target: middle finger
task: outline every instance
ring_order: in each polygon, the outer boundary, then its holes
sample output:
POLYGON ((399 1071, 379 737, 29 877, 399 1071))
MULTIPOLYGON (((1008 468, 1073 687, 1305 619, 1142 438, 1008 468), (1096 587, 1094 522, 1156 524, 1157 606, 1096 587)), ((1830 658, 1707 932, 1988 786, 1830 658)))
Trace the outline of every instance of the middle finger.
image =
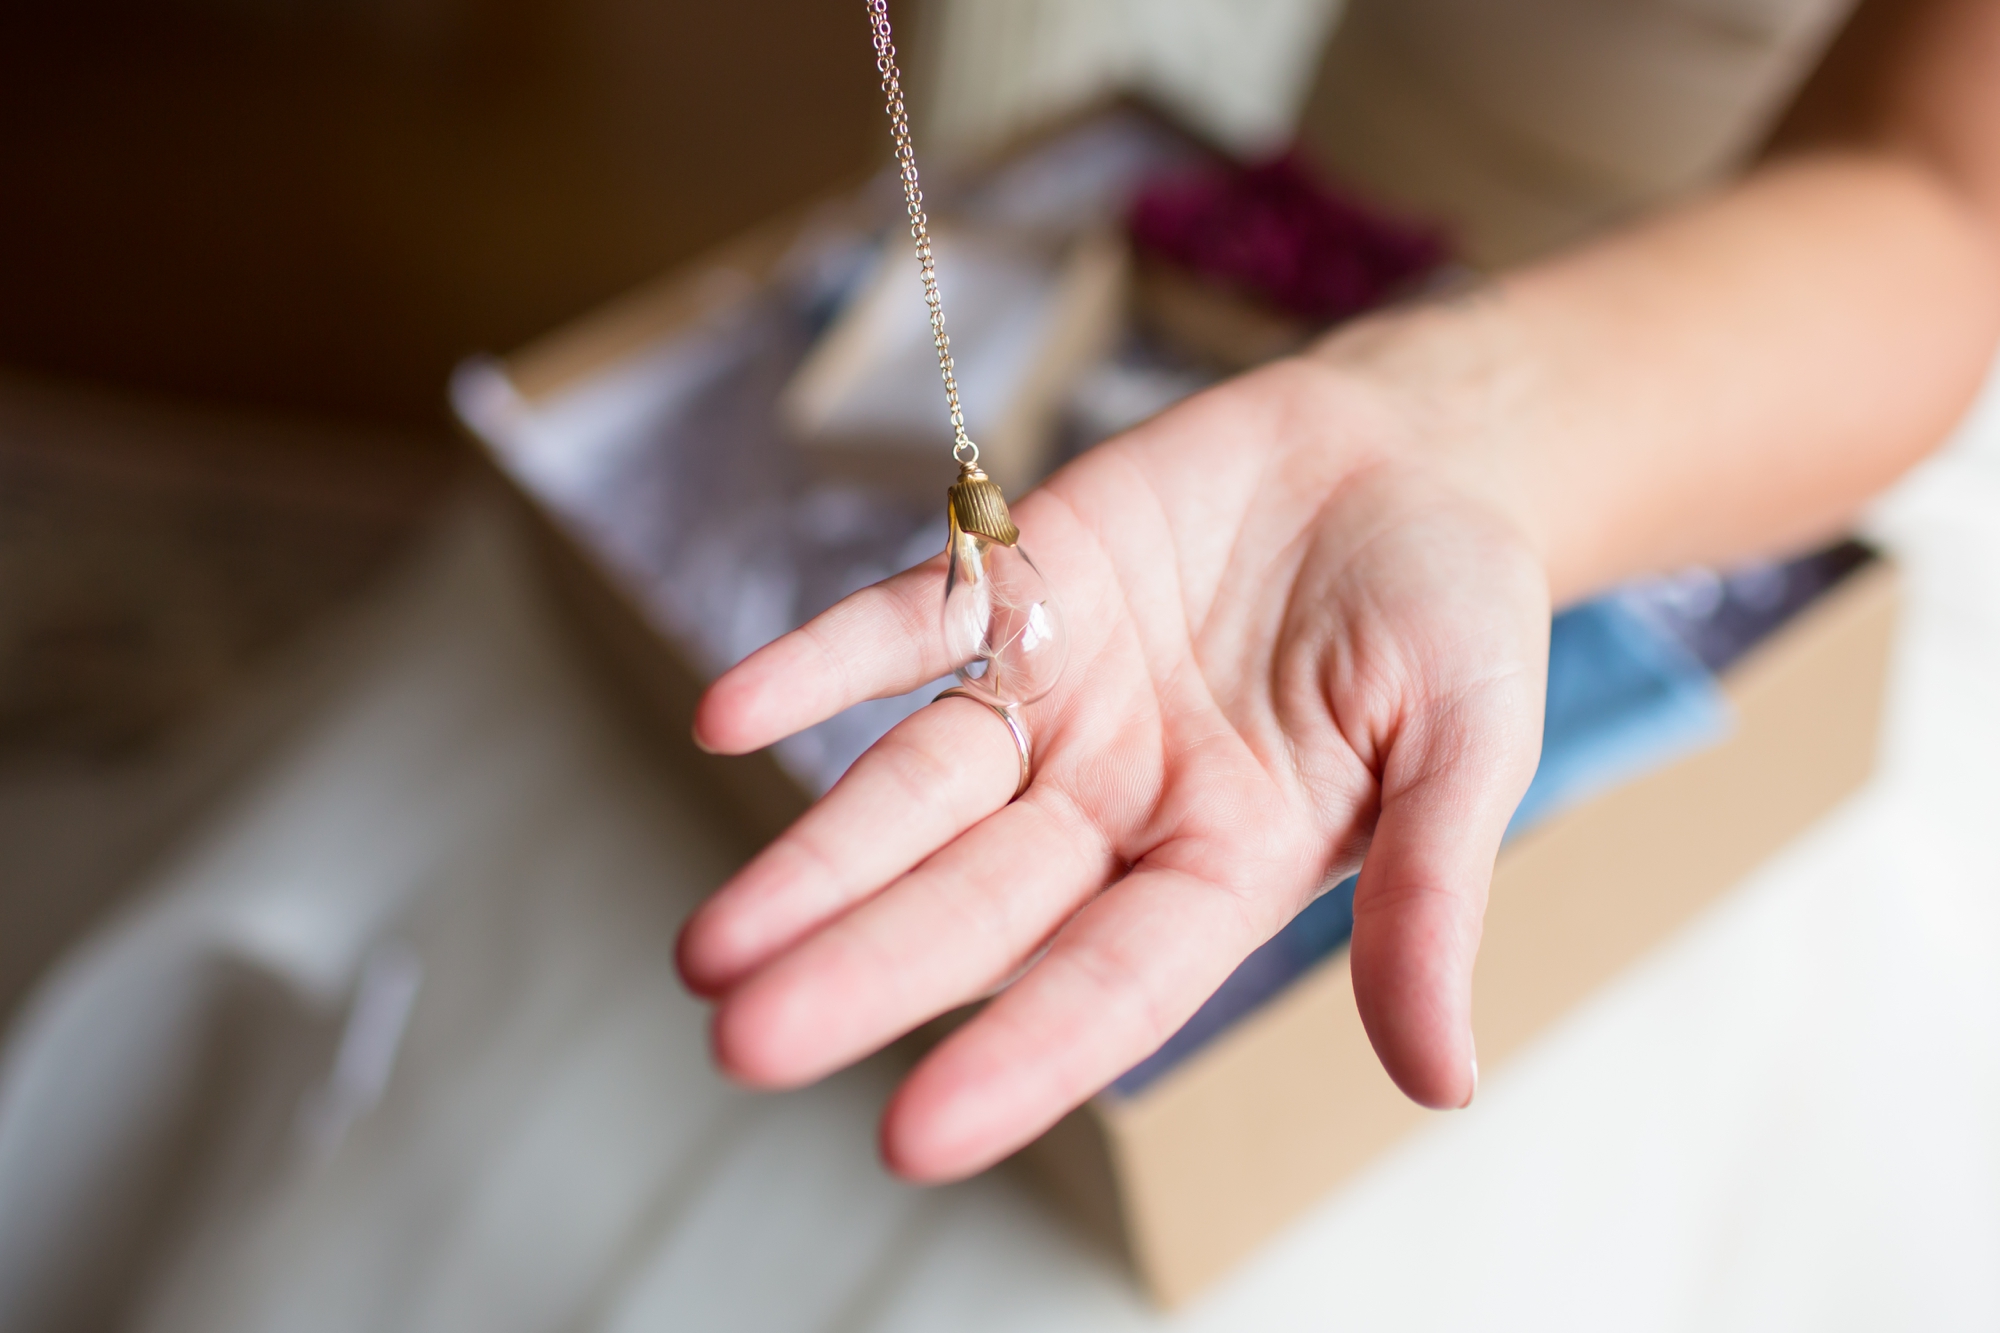
POLYGON ((873 895, 1006 802, 1018 781, 1018 756, 1009 733, 983 704, 953 698, 918 710, 865 752, 825 796, 741 870, 696 912, 683 931, 678 956, 689 987, 707 995, 721 993, 832 919, 873 895))

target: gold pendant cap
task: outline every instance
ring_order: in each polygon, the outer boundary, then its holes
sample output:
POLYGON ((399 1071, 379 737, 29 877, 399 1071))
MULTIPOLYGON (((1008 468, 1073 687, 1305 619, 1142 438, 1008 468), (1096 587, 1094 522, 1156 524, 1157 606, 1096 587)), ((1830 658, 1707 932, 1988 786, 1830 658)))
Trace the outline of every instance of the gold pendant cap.
POLYGON ((1015 547, 1020 539, 1019 530, 1012 521, 1001 487, 975 466, 964 466, 958 480, 948 489, 948 509, 951 522, 956 530, 974 534, 1008 547, 1015 547))

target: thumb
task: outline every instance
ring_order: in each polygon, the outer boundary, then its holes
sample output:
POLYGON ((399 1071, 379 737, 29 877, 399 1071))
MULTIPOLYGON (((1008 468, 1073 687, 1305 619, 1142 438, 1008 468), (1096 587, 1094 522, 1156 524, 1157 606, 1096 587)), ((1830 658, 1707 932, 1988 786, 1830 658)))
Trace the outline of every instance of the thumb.
POLYGON ((1384 763, 1380 816, 1357 883, 1351 960, 1357 1007, 1378 1057, 1395 1083, 1416 1102, 1435 1109, 1468 1105, 1478 1082, 1471 1023, 1471 981, 1493 867, 1505 829, 1534 772, 1541 732, 1542 692, 1540 680, 1521 672, 1504 676, 1421 712, 1401 727, 1384 763))

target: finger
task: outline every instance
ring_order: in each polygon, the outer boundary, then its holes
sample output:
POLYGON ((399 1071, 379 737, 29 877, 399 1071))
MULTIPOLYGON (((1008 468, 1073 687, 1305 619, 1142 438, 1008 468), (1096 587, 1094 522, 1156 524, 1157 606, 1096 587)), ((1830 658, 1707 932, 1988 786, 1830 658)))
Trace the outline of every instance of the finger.
POLYGON ((942 556, 849 596, 802 627, 770 642, 716 679, 697 707, 694 732, 697 743, 713 753, 740 754, 760 749, 830 717, 858 702, 905 693, 950 671, 939 622, 945 564, 942 556))
POLYGON ((715 1018, 715 1049, 721 1065, 737 1078, 757 1086, 797 1086, 846 1065, 928 1020, 986 992, 1013 974, 1069 915, 1114 875, 1119 865, 1098 834, 1057 803, 1028 799, 1009 806, 980 824, 910 875, 754 976, 725 999, 715 1018))
POLYGON ((1384 770, 1381 813, 1357 884, 1351 960, 1357 1007, 1375 1050, 1392 1079, 1411 1099, 1434 1109, 1467 1105, 1477 1087, 1476 1055, 1471 1024, 1471 979, 1493 867, 1505 828, 1533 773, 1540 732, 1540 695, 1536 682, 1510 678, 1495 681, 1406 725, 1393 743, 1384 770))
POLYGON ((923 1181, 954 1180, 981 1170, 1019 1148, 1161 1046, 1225 980, 1239 962, 1281 926, 1290 894, 1245 894, 1178 870, 1141 868, 1079 912, 1033 969, 933 1052, 901 1086, 885 1116, 881 1146, 887 1163, 902 1176, 923 1181))
POLYGON ((954 698, 919 710, 870 748, 819 802, 746 866, 694 914, 682 931, 677 956, 684 981, 698 994, 716 995, 904 873, 1008 801, 1019 780, 1019 760, 1009 732, 986 706, 954 698))

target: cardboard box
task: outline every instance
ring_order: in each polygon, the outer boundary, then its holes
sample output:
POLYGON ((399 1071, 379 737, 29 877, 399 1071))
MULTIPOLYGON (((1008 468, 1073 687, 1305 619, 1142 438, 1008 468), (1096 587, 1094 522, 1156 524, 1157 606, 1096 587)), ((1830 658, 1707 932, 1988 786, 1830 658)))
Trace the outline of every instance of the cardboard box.
MULTIPOLYGON (((1719 677, 1736 719, 1732 736, 1555 816, 1505 847, 1497 869, 1477 976, 1474 1029, 1488 1071, 1671 932, 1864 782, 1873 764, 1895 599, 1892 569, 1861 558, 1719 677)), ((1139 1090, 1102 1093, 1021 1154, 1020 1165, 1075 1217, 1116 1243, 1153 1297, 1169 1306, 1194 1294, 1423 1117, 1382 1074, 1356 1015, 1343 946, 1139 1090)), ((809 803, 809 789, 770 754, 725 759, 696 751, 687 730, 705 676, 694 654, 648 604, 640 581, 509 452, 505 414, 593 393, 593 386, 644 373, 650 348, 717 317, 718 301, 773 281, 803 224, 795 222, 717 253, 637 298, 504 361, 468 367, 455 388, 461 414, 511 478, 545 537, 551 565, 589 642, 674 753, 753 842, 768 839, 809 803)))
MULTIPOLYGON (((934 237, 968 432, 979 447, 981 465, 1005 490, 1018 495, 1050 470, 1061 403, 1078 373, 1106 354, 1123 326, 1127 261, 1124 243, 1110 231, 1094 231, 1052 244, 1010 233, 939 226, 934 237)), ((938 442, 949 435, 934 345, 906 236, 892 232, 868 282, 814 347, 787 387, 779 411, 804 452, 822 471, 933 502, 956 474, 938 442)))

